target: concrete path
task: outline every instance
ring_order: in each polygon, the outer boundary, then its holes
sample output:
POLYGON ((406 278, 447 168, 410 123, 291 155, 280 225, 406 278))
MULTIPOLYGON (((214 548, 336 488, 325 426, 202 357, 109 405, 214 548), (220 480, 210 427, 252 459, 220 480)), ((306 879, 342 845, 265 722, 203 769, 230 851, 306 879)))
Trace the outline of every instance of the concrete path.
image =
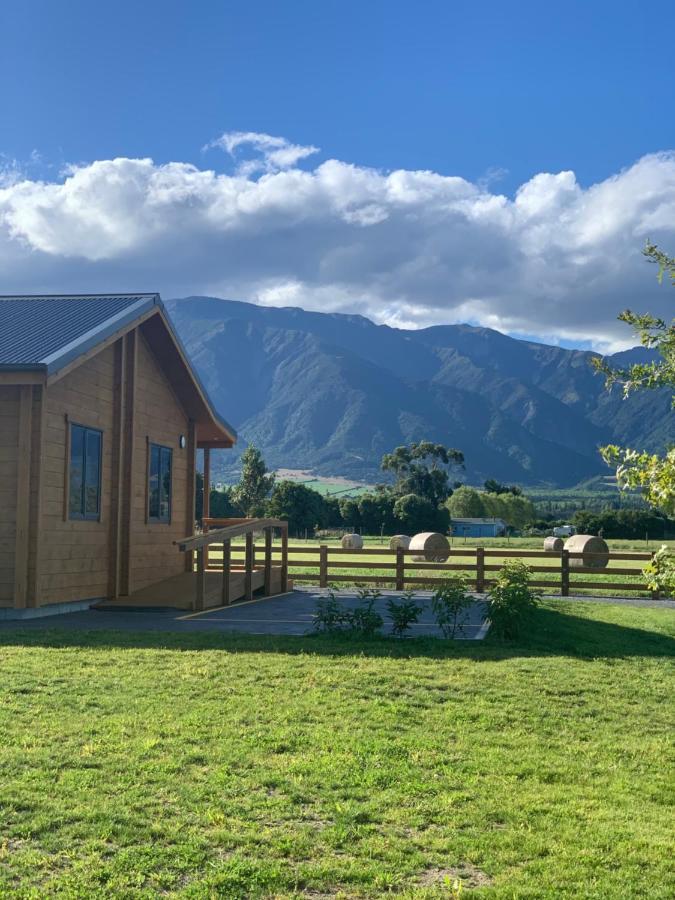
MULTIPOLYGON (((312 632, 317 600, 325 594, 318 588, 300 587, 288 594, 275 597, 238 603, 226 608, 209 610, 194 614, 172 609, 130 610, 91 610, 56 616, 0 622, 0 636, 4 630, 35 629, 111 630, 198 633, 236 632, 260 635, 304 635, 312 632)), ((457 638, 467 640, 481 640, 488 631, 484 621, 486 605, 482 600, 477 600, 466 612, 463 622, 463 631, 457 638)), ((419 622, 410 629, 410 636, 441 636, 430 609, 430 592, 419 591, 415 597, 423 607, 419 622)), ((386 622, 382 630, 385 635, 391 631, 386 605, 388 597, 397 596, 395 592, 387 592, 377 601, 376 608, 386 622)), ((336 593, 346 607, 355 607, 358 601, 353 590, 344 590, 336 593)))

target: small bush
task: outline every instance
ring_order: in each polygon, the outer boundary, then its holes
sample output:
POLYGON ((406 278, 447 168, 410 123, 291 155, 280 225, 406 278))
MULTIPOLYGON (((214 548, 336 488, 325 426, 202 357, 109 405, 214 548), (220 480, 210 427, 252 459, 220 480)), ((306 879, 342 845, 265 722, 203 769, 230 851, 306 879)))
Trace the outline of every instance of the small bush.
POLYGON ((435 592, 432 596, 431 604, 437 623, 445 638, 452 638, 463 631, 461 618, 464 612, 473 602, 473 598, 468 592, 466 579, 461 576, 454 576, 447 579, 435 592))
POLYGON ((531 570, 523 562, 516 560, 504 564, 488 593, 489 599, 487 619, 494 634, 503 639, 512 640, 518 637, 522 627, 531 616, 540 600, 540 593, 530 588, 531 570))
POLYGON ((381 615, 374 610, 374 604, 381 596, 381 592, 377 589, 364 588, 362 587, 357 589, 357 596, 361 605, 349 613, 351 621, 350 623, 352 630, 357 631, 365 637, 371 637, 375 635, 383 625, 383 620, 381 615))
POLYGON ((413 591, 408 590, 404 592, 400 601, 390 597, 387 602, 388 612, 392 622, 392 631, 395 636, 402 637, 406 631, 410 629, 411 625, 417 622, 423 607, 415 602, 413 591))
POLYGON ((644 567, 643 571, 646 577, 648 588, 652 591, 657 591, 667 597, 671 597, 675 596, 675 558, 669 551, 667 545, 663 545, 660 549, 654 556, 652 560, 644 567))
POLYGON ((338 601, 334 590, 329 588, 326 592, 325 596, 317 601, 316 611, 313 628, 318 632, 331 633, 344 629, 348 625, 349 621, 350 613, 343 608, 342 604, 338 601))

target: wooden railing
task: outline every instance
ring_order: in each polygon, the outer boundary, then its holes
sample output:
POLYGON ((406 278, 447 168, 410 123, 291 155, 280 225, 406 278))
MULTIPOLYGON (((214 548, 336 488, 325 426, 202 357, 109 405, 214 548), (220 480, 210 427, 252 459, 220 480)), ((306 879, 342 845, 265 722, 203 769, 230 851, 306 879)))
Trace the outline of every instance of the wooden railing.
MULTIPOLYGON (((313 582, 324 588, 331 583, 371 583, 392 587, 400 591, 412 586, 428 585, 432 587, 443 582, 446 573, 466 571, 473 589, 482 594, 494 581, 494 574, 500 570, 505 559, 524 559, 536 577, 531 582, 533 587, 558 588, 562 596, 570 596, 570 589, 644 592, 650 590, 646 584, 619 580, 624 577, 643 576, 642 567, 654 554, 643 552, 609 552, 608 567, 601 568, 579 565, 579 561, 588 560, 606 555, 563 551, 468 548, 448 550, 446 562, 421 562, 411 559, 423 555, 424 551, 380 548, 348 549, 328 545, 267 547, 267 542, 264 547, 232 546, 231 553, 243 553, 254 561, 256 552, 262 550, 266 556, 281 553, 294 579, 313 582), (641 567, 611 567, 612 562, 640 561, 641 567), (298 569, 312 569, 312 574, 298 573, 298 569), (368 574, 354 574, 354 570, 366 570, 368 574), (579 575, 590 576, 582 580, 570 577, 579 575), (344 573, 349 568, 353 573, 344 573)), ((209 568, 220 569, 220 561, 212 557, 209 568)))
POLYGON ((222 571, 221 605, 230 605, 230 577, 233 564, 232 553, 232 540, 244 536, 244 600, 251 600, 253 593, 253 573, 256 569, 255 556, 254 533, 262 532, 264 536, 264 582, 265 594, 271 593, 273 532, 279 529, 282 541, 277 551, 281 556, 281 592, 286 592, 288 583, 288 525, 286 521, 269 518, 250 518, 246 519, 203 519, 204 532, 175 542, 180 551, 196 555, 196 594, 194 604, 195 611, 205 609, 206 583, 206 573, 208 569, 222 571), (211 565, 209 549, 213 544, 221 547, 221 557, 219 566, 211 565))

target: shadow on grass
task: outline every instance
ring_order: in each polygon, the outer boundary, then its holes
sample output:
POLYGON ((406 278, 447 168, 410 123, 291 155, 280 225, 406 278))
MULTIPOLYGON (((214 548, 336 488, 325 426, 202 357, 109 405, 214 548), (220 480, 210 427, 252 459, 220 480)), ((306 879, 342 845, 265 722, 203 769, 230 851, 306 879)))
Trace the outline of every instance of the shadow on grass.
MULTIPOLYGON (((675 657, 675 626, 671 625, 671 634, 593 618, 597 608, 580 615, 567 608, 544 606, 535 611, 528 631, 517 642, 503 642, 489 636, 483 641, 453 641, 430 637, 400 639, 381 637, 369 640, 349 635, 316 635, 300 636, 252 635, 233 632, 183 632, 167 630, 128 630, 73 628, 53 620, 40 620, 44 627, 22 627, 18 622, 9 628, 0 626, 0 646, 32 646, 48 648, 126 648, 186 650, 217 650, 233 653, 262 653, 313 654, 339 657, 353 655, 388 658, 426 657, 439 659, 456 658, 480 660, 493 660, 528 656, 566 656, 583 658, 675 657)), ((634 618, 636 611, 620 608, 615 614, 624 619, 634 618)))

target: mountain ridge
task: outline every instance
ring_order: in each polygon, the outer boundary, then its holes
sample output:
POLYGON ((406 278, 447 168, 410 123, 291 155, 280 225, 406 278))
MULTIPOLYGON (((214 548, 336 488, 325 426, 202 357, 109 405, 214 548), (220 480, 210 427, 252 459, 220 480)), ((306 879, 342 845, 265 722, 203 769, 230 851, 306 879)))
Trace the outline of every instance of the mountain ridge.
MULTIPOLYGON (((166 301, 175 325, 215 403, 241 433, 240 449, 215 465, 222 477, 236 470, 238 455, 249 440, 260 446, 270 467, 294 468, 370 481, 383 479, 378 467, 381 456, 398 444, 425 438, 461 448, 466 458, 465 478, 475 482, 491 476, 520 483, 567 486, 607 471, 596 450, 603 442, 633 443, 651 450, 662 450, 669 436, 670 394, 666 391, 637 394, 624 401, 618 391, 608 392, 589 364, 593 353, 511 338, 495 330, 468 325, 440 325, 414 331, 377 324, 363 316, 305 311, 297 307, 272 307, 202 296, 166 301)), ((638 348, 616 355, 620 364, 648 357, 638 348)))

